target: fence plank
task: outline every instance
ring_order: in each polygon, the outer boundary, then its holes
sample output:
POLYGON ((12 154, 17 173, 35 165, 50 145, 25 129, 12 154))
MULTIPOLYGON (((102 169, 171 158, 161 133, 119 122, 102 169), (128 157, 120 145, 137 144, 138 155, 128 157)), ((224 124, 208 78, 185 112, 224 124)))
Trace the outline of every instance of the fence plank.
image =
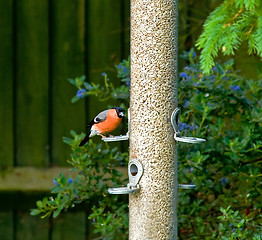
POLYGON ((1 240, 12 240, 14 239, 13 234, 13 215, 11 211, 7 211, 9 212, 0 212, 0 234, 1 240))
POLYGON ((125 0, 121 3, 123 4, 122 9, 123 9, 122 20, 123 34, 123 38, 122 42, 123 48, 122 58, 125 59, 130 55, 130 2, 129 0, 125 0))
POLYGON ((0 130, 1 134, 0 143, 0 168, 8 167, 9 166, 13 166, 13 153, 14 149, 13 144, 13 46, 12 48, 13 40, 13 22, 12 18, 13 14, 12 5, 12 0, 0 0, 0 14, 1 18, 0 25, 0 37, 1 41, 0 48, 0 102, 0 130))
POLYGON ((51 187, 53 187, 53 179, 59 176, 60 173, 62 173, 66 176, 72 176, 73 174, 69 172, 69 168, 62 167, 58 168, 44 168, 22 167, 17 167, 10 170, 3 175, 0 175, 0 193, 4 191, 9 192, 45 192, 49 192, 51 187))
POLYGON ((82 240, 86 239, 86 232, 85 228, 86 224, 86 217, 85 212, 76 212, 72 213, 68 213, 64 214, 60 217, 54 220, 53 223, 54 223, 52 231, 52 239, 59 240, 73 240, 71 239, 78 240, 82 240))
POLYGON ((16 2, 16 21, 17 39, 16 46, 17 51, 16 68, 17 68, 16 81, 16 137, 15 141, 17 146, 17 153, 16 157, 17 165, 22 166, 46 166, 48 163, 48 7, 47 0, 40 1, 30 0, 20 0, 16 2))
MULTIPOLYGON (((86 15, 87 17, 87 64, 88 62, 87 80, 94 82, 101 82, 104 80, 100 73, 106 72, 111 80, 115 78, 115 71, 114 64, 119 64, 122 47, 122 38, 121 34, 122 30, 121 19, 121 0, 97 0, 95 1, 87 1, 86 15)), ((114 105, 114 102, 105 102, 99 103, 96 97, 90 97, 88 100, 88 106, 87 121, 91 120, 97 113, 107 108, 108 104, 114 105)))
MULTIPOLYGON (((53 179, 59 176, 60 173, 62 173, 66 176, 70 176, 75 178, 77 173, 69 170, 70 168, 63 167, 47 168, 20 167, 15 167, 17 168, 11 169, 4 174, 0 176, 0 193, 5 192, 45 192, 49 192, 51 187, 53 187, 53 179)), ((123 174, 123 179, 127 179, 127 171, 126 167, 116 167, 115 169, 123 174)), ((107 178, 108 176, 107 174, 103 177, 107 178)), ((0 198, 1 200, 1 195, 0 198)))
POLYGON ((70 136, 69 132, 72 129, 79 132, 83 127, 85 122, 84 101, 81 101, 74 104, 71 103, 71 99, 76 93, 76 89, 71 85, 69 83, 67 79, 76 77, 84 74, 84 35, 85 31, 84 20, 84 13, 85 0, 57 0, 55 1, 51 1, 51 16, 52 24, 51 28, 52 36, 51 44, 52 50, 51 70, 52 86, 52 158, 53 164, 62 166, 67 164, 69 158, 70 148, 62 142, 62 136, 70 136))
POLYGON ((38 217, 32 216, 31 217, 29 211, 23 212, 25 211, 18 211, 16 215, 16 228, 15 239, 18 240, 47 240, 49 236, 49 223, 48 219, 42 219, 38 217))

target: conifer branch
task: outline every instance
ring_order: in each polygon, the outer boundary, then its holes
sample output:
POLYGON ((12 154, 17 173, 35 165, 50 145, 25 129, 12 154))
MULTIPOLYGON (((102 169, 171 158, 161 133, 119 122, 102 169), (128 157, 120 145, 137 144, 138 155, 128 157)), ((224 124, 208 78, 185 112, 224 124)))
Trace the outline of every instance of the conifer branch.
POLYGON ((245 8, 241 8, 235 15, 231 20, 230 22, 224 25, 224 27, 229 26, 232 24, 232 23, 239 15, 244 9, 245 8))
POLYGON ((254 53, 262 57, 262 1, 258 0, 223 0, 225 1, 211 13, 205 22, 203 31, 196 44, 196 48, 201 49, 200 62, 200 66, 204 73, 208 74, 214 64, 214 57, 217 57, 218 53, 221 52, 225 55, 234 54, 235 52, 243 41, 247 40, 249 48, 248 51, 249 54, 254 53))

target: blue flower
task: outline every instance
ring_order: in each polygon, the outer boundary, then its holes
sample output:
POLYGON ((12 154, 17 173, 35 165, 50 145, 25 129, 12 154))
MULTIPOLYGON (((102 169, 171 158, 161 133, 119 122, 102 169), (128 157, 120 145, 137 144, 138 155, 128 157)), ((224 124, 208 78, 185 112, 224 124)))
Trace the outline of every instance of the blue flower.
POLYGON ((182 72, 182 74, 181 72, 179 76, 182 78, 187 78, 189 76, 184 72, 182 72))
POLYGON ((124 74, 125 74, 129 73, 129 69, 127 67, 123 66, 122 70, 124 74))
POLYGON ((69 178, 68 181, 69 184, 73 183, 73 179, 69 178))
POLYGON ((221 180, 222 185, 227 185, 225 184, 229 183, 229 180, 225 177, 224 176, 221 180))
POLYGON ((85 89, 81 89, 77 91, 77 95, 79 98, 83 98, 84 97, 87 90, 85 89))
POLYGON ((199 126, 194 124, 192 126, 188 124, 184 123, 179 123, 179 131, 182 132, 184 131, 186 133, 189 131, 193 131, 197 129, 198 129, 199 126))
POLYGON ((104 72, 100 75, 105 76, 106 76, 106 73, 104 72))
POLYGON ((59 186, 60 184, 54 179, 53 181, 54 185, 59 186))
POLYGON ((218 71, 217 67, 213 67, 212 70, 217 73, 218 71))
POLYGON ((190 102, 188 100, 184 100, 185 103, 183 107, 186 108, 190 106, 190 102))
POLYGON ((187 124, 185 123, 179 123, 179 130, 182 131, 186 130, 187 126, 187 124))
POLYGON ((231 84, 230 89, 235 92, 240 90, 240 86, 236 85, 232 85, 231 84))
POLYGON ((214 81, 216 77, 216 75, 212 75, 209 77, 211 81, 214 81))
POLYGON ((184 56, 185 56, 189 58, 191 57, 193 60, 196 57, 196 52, 193 51, 192 53, 191 51, 185 51, 185 53, 184 56), (192 55, 191 54, 192 54, 192 55), (190 55, 191 55, 191 56, 190 55))
POLYGON ((122 70, 123 73, 126 73, 130 70, 125 66, 120 64, 116 67, 120 70, 122 70))
POLYGON ((190 71, 192 68, 188 66, 184 67, 184 70, 190 71))

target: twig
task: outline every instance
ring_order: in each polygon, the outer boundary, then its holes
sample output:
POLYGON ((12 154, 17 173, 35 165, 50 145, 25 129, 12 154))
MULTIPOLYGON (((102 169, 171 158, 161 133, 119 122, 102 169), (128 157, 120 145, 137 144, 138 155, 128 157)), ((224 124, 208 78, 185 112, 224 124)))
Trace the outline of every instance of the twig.
POLYGON ((244 162, 242 160, 241 164, 244 165, 257 162, 262 161, 262 158, 257 158, 259 159, 255 159, 250 161, 244 162))
POLYGON ((244 7, 240 9, 230 21, 230 22, 226 24, 225 23, 223 27, 225 27, 230 26, 233 21, 237 18, 242 11, 243 11, 244 7))

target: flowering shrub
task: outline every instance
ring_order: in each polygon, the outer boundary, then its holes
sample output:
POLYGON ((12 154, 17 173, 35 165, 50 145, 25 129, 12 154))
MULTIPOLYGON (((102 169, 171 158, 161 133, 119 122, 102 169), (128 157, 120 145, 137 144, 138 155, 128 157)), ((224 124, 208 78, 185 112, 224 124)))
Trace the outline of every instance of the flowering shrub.
MULTIPOLYGON (((203 74, 199 67, 198 58, 195 52, 193 50, 184 53, 181 57, 187 60, 188 64, 179 75, 179 106, 181 110, 179 127, 182 135, 201 137, 208 140, 203 144, 191 144, 179 143, 179 183, 192 183, 197 185, 197 189, 189 190, 179 190, 178 217, 179 239, 251 239, 260 239, 261 231, 260 227, 262 203, 261 199, 262 187, 261 183, 262 143, 262 81, 247 80, 239 76, 233 69, 233 62, 229 61, 224 64, 217 63, 209 76, 203 74), (228 205, 237 210, 237 214, 228 209, 228 205), (220 207, 227 220, 220 217, 220 207)), ((107 143, 95 144, 92 140, 82 148, 77 147, 84 134, 72 133, 73 139, 65 138, 64 141, 72 147, 72 153, 70 163, 77 174, 76 178, 67 178, 62 175, 54 180, 53 196, 37 202, 37 208, 31 211, 33 215, 39 214, 56 217, 60 212, 83 202, 89 206, 93 206, 89 218, 93 220, 94 230, 102 239, 127 239, 128 216, 127 197, 107 194, 107 185, 119 186, 125 184, 120 179, 120 174, 114 167, 128 163, 128 153, 121 153, 115 148, 111 148, 107 143)), ((90 95, 99 96, 99 100, 105 101, 111 98, 121 101, 122 107, 127 108, 129 99, 130 71, 130 65, 129 60, 125 60, 117 66, 118 78, 122 79, 123 84, 119 87, 114 87, 113 83, 108 79, 106 73, 102 74, 104 81, 103 85, 87 82, 84 76, 69 80, 78 90, 73 102, 90 95)))
POLYGON ((261 233, 262 229, 261 227, 256 225, 255 221, 254 221, 246 215, 243 219, 238 215, 240 211, 236 211, 230 210, 231 206, 230 206, 225 209, 221 207, 220 210, 223 214, 223 215, 218 217, 221 221, 218 228, 219 232, 218 236, 216 236, 220 238, 218 239, 229 240, 234 240, 247 239, 260 240, 262 237, 261 233), (249 230, 252 229, 251 231, 249 230))
POLYGON ((84 134, 77 135, 74 131, 70 131, 73 138, 64 138, 64 142, 70 145, 72 150, 71 159, 69 162, 72 167, 72 174, 77 177, 66 177, 62 174, 53 180, 54 186, 51 190, 52 196, 46 197, 42 200, 36 203, 37 208, 31 211, 32 215, 42 214, 42 218, 51 216, 56 217, 60 214, 62 210, 67 210, 69 208, 74 208, 76 204, 84 203, 83 207, 88 206, 87 212, 90 212, 89 218, 94 226, 94 233, 98 232, 107 239, 126 239, 127 235, 128 217, 127 196, 115 195, 108 194, 107 189, 111 186, 116 187, 128 181, 123 179, 122 175, 116 168, 120 163, 129 161, 127 153, 118 152, 117 148, 112 148, 107 144, 96 144, 91 140, 82 149, 78 146, 84 134))
MULTIPOLYGON (((217 63, 209 76, 203 74, 199 67, 198 59, 192 52, 182 55, 189 63, 180 75, 179 92, 179 103, 181 110, 180 122, 181 126, 197 126, 197 128, 187 127, 184 135, 201 137, 208 140, 203 144, 179 144, 179 183, 192 183, 198 186, 193 190, 180 190, 178 207, 179 235, 180 239, 214 239, 222 235, 217 218, 220 214, 220 207, 225 208, 229 205, 238 210, 238 214, 244 218, 253 219, 253 228, 247 229, 250 237, 255 232, 262 232, 258 226, 262 223, 261 214, 262 204, 261 200, 262 188, 261 182, 262 146, 262 80, 247 80, 237 74, 233 68, 233 61, 229 61, 224 64, 217 63)), ((230 229, 227 229, 227 236, 234 236, 230 229)), ((229 238, 223 239, 252 239, 250 238, 229 238)))

